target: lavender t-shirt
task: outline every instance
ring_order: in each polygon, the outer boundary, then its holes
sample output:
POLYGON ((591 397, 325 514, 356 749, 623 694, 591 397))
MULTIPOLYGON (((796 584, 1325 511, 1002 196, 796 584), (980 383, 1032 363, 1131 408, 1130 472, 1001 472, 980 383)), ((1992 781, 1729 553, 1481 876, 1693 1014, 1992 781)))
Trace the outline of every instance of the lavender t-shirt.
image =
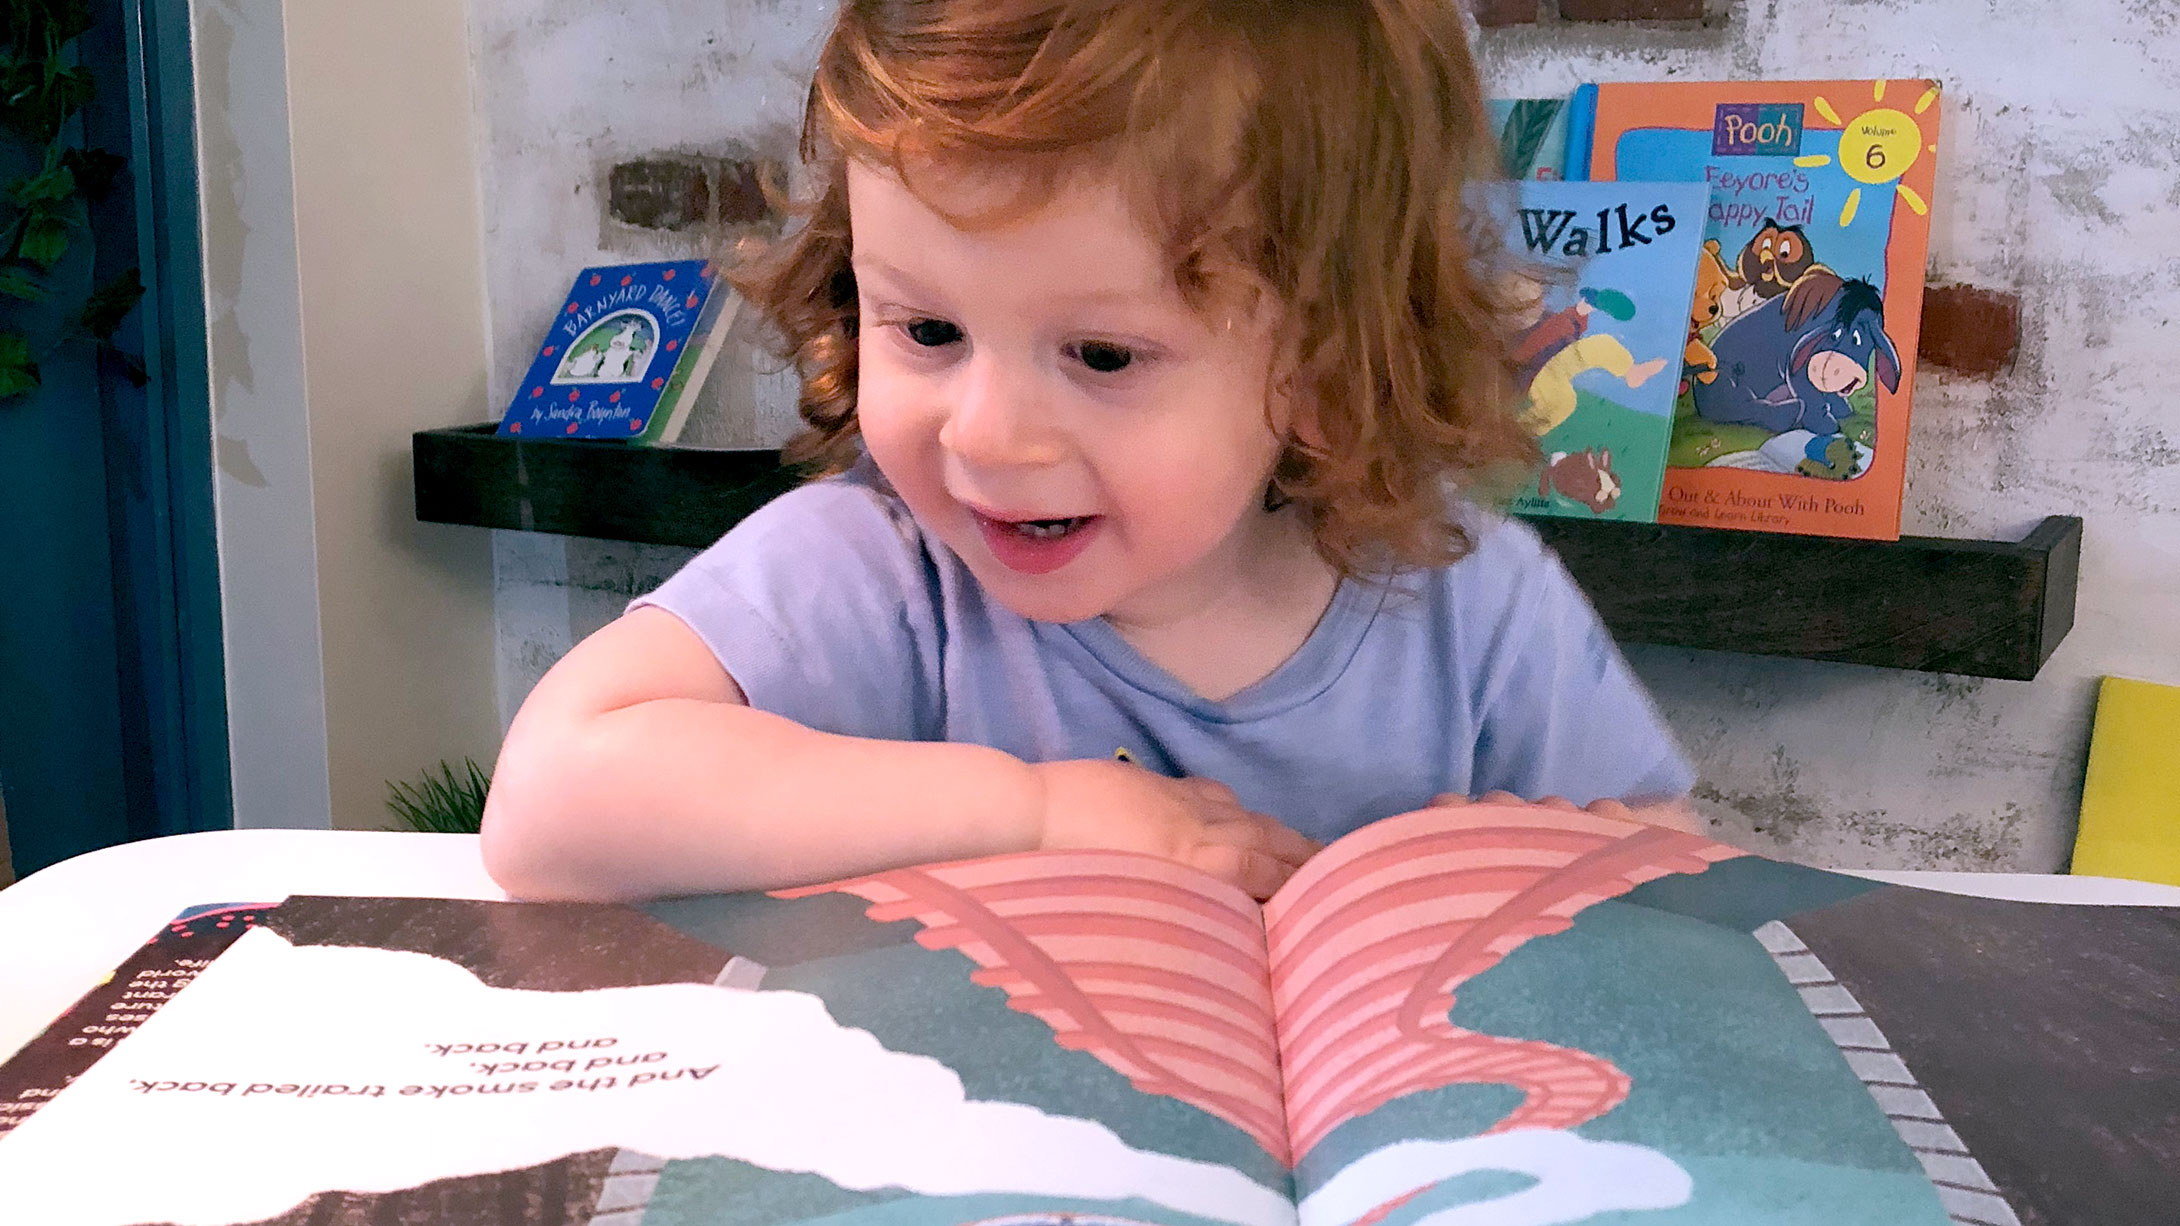
POLYGON ((1516 521, 1484 521, 1476 551, 1457 564, 1380 583, 1344 582, 1306 643, 1270 676, 1223 701, 1205 700, 1139 654, 1102 619, 1067 624, 1027 621, 989 599, 957 556, 921 529, 866 467, 797 489, 764 506, 636 605, 655 605, 679 617, 705 641, 753 705, 823 731, 883 739, 976 742, 1034 761, 1112 757, 1117 748, 1162 774, 1212 777, 1233 787, 1244 804, 1324 841, 1447 792, 1642 800, 1682 796, 1694 775, 1584 597, 1529 527, 1516 521))

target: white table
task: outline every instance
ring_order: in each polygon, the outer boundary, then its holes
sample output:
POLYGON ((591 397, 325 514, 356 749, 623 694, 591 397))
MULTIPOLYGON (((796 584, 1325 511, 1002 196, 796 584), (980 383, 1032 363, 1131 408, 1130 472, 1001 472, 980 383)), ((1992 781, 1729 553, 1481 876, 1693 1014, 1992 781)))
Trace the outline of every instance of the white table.
MULTIPOLYGON (((172 836, 103 849, 51 866, 0 892, 0 1059, 14 1053, 182 909, 199 904, 273 902, 292 894, 368 895, 499 899, 507 897, 482 870, 475 836, 342 831, 242 830, 172 836)), ((1870 872, 1859 874, 1880 880, 1998 898, 2089 903, 2180 906, 2180 888, 2095 877, 1945 872, 1870 872)))

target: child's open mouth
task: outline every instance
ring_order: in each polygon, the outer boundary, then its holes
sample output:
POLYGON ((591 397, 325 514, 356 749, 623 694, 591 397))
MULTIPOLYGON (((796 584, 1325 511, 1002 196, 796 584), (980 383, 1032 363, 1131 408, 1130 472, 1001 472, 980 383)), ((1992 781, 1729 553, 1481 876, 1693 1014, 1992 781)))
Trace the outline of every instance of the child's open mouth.
POLYGON ((989 550, 1001 564, 1021 573, 1038 575, 1057 570, 1078 556, 1091 540, 1103 517, 1098 515, 1054 518, 1002 519, 971 510, 989 550))

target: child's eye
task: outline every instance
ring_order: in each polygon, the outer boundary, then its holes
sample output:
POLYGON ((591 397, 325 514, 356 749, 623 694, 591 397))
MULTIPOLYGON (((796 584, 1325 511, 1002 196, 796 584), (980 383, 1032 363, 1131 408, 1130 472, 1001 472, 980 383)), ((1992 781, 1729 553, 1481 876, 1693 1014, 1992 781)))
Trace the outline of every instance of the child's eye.
POLYGON ((905 334, 919 346, 935 348, 959 341, 962 336, 960 329, 947 321, 932 319, 918 319, 903 325, 905 334))
POLYGON ((1074 356, 1092 371, 1103 374, 1117 373, 1131 364, 1134 359, 1132 351, 1125 347, 1108 343, 1091 341, 1075 346, 1074 356))

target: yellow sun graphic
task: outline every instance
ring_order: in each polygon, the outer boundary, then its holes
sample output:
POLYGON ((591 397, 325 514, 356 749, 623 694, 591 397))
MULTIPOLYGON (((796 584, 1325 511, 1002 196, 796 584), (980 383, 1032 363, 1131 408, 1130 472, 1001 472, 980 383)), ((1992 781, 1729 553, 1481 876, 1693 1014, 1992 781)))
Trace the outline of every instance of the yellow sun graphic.
MULTIPOLYGON (((1817 96, 1813 105, 1826 121, 1842 128, 1838 154, 1841 169, 1860 184, 1894 183, 1896 192, 1918 215, 1927 215, 1928 205, 1906 184, 1897 183, 1925 150, 1935 153, 1935 145, 1926 145, 1913 115, 1891 107, 1874 106, 1846 122, 1823 96, 1817 96)), ((1862 188, 1858 186, 1850 190, 1837 223, 1843 228, 1851 224, 1859 209, 1862 188)), ((1939 87, 1932 84, 1913 105, 1914 116, 1922 114, 1939 98, 1939 87)), ((1831 155, 1817 154, 1795 158, 1796 166, 1815 167, 1832 163, 1831 155)), ((1873 85, 1873 102, 1883 102, 1887 82, 1878 80, 1873 85)))

